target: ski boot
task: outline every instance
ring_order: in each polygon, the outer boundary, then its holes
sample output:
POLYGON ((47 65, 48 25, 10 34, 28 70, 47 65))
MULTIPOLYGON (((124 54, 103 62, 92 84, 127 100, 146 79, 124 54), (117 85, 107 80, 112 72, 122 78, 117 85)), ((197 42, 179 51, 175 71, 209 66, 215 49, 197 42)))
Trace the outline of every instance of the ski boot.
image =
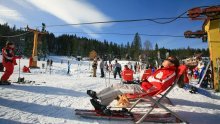
POLYGON ((11 82, 7 81, 0 81, 0 85, 11 85, 11 82))
POLYGON ((111 116, 112 115, 112 111, 108 108, 106 108, 102 111, 104 115, 111 116))
POLYGON ((87 94, 92 98, 94 99, 98 99, 96 95, 96 92, 91 90, 87 90, 87 94))
POLYGON ((132 113, 127 110, 129 109, 123 108, 121 109, 123 110, 113 110, 111 111, 113 115, 114 113, 117 114, 127 116, 132 116, 132 113))

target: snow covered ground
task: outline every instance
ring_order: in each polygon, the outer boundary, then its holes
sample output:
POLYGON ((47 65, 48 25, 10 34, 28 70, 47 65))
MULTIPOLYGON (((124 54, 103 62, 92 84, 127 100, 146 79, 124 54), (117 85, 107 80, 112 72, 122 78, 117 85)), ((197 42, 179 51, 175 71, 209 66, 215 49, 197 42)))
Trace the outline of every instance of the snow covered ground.
MULTIPOLYGON (((99 69, 96 71, 98 72, 97 77, 90 77, 91 73, 91 68, 89 62, 84 61, 79 63, 72 58, 51 56, 50 59, 53 59, 54 63, 51 69, 32 69, 30 74, 21 73, 21 77, 25 77, 25 81, 26 80, 36 81, 29 84, 13 84, 9 86, 0 86, 0 123, 3 124, 9 123, 13 124, 18 123, 33 123, 35 124, 40 123, 61 124, 65 123, 72 124, 103 123, 115 124, 120 123, 125 124, 133 122, 121 121, 95 120, 89 119, 85 119, 75 116, 74 109, 90 109, 94 108, 91 106, 89 101, 90 99, 86 94, 86 90, 90 89, 98 91, 112 84, 120 82, 119 78, 115 80, 111 74, 110 78, 99 78, 100 74, 99 69), (71 74, 67 76, 67 60, 70 60, 72 64, 71 67, 71 74), (63 64, 60 63, 61 59, 63 60, 63 64)), ((215 124, 220 123, 220 99, 212 99, 208 97, 197 94, 191 94, 187 91, 176 87, 168 96, 172 101, 176 105, 171 108, 173 110, 182 117, 189 122, 195 124, 204 124, 209 123, 215 124)), ((18 66, 16 66, 13 74, 10 79, 13 82, 17 81, 18 77, 18 66)), ((21 68, 24 65, 28 65, 28 59, 21 59, 21 68)), ((42 63, 47 63, 43 61, 38 62, 38 66, 41 67, 42 63)))

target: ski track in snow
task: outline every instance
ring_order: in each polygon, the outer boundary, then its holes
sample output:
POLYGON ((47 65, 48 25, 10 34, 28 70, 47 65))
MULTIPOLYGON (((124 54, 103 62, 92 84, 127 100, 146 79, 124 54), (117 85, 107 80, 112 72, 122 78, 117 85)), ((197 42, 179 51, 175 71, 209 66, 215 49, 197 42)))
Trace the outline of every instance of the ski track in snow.
MULTIPOLYGON (((32 73, 28 74, 21 73, 21 77, 25 77, 25 80, 35 81, 35 83, 25 84, 17 84, 13 83, 11 86, 0 86, 0 123, 5 124, 5 123, 12 124, 21 123, 48 124, 64 124, 62 123, 70 124, 68 123, 77 124, 84 124, 91 123, 96 124, 100 123, 115 124, 121 123, 124 124, 128 124, 133 123, 128 121, 116 121, 88 119, 81 118, 75 115, 74 109, 93 109, 90 103, 90 98, 86 94, 86 90, 90 89, 98 91, 112 84, 117 83, 121 83, 119 79, 112 79, 113 75, 112 74, 109 82, 108 73, 106 78, 99 78, 100 74, 99 67, 97 73, 97 77, 90 77, 91 73, 91 70, 89 70, 89 62, 81 62, 73 61, 71 58, 51 57, 54 61, 53 65, 51 69, 51 75, 49 69, 31 69, 32 73), (67 76, 67 59, 72 61, 71 70, 71 74, 67 76), (59 64, 61 59, 66 60, 63 64, 59 64)), ((213 99, 197 94, 191 94, 187 91, 176 87, 172 90, 168 96, 174 104, 176 106, 168 106, 186 120, 191 123, 196 124, 216 123, 220 122, 220 99, 213 99)), ((18 78, 18 66, 15 66, 14 74, 10 78, 11 81, 16 82, 18 78)), ((21 68, 24 65, 28 65, 28 59, 21 59, 21 68)), ((39 61, 37 66, 41 66, 41 64, 47 62, 39 61)), ((220 96, 219 94, 216 95, 220 96)))

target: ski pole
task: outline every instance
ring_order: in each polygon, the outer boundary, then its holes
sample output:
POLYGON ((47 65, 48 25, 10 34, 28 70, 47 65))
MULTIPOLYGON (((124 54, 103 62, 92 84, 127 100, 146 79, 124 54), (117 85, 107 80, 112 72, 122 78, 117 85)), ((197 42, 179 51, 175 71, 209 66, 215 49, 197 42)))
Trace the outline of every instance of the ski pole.
POLYGON ((105 84, 106 86, 106 70, 103 70, 104 72, 105 84))
POLYGON ((51 66, 49 66, 50 74, 51 76, 51 66))
POLYGON ((19 73, 18 82, 20 82, 20 58, 19 61, 19 73))
POLYGON ((109 73, 109 84, 108 84, 110 87, 110 70, 109 73))
MULTIPOLYGON (((20 59, 22 58, 19 58, 19 73, 18 82, 21 82, 20 71, 20 59)), ((20 50, 21 49, 18 49, 18 54, 21 55, 22 54, 20 50)), ((21 47, 17 47, 19 48, 21 47)))

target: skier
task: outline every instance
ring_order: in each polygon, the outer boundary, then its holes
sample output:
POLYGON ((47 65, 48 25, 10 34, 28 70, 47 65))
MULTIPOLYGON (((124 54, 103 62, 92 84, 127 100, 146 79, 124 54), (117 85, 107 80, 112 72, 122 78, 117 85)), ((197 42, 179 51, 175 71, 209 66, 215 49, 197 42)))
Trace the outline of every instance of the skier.
POLYGON ((70 69, 71 63, 70 65, 69 59, 67 63, 68 65, 68 69, 67 74, 70 74, 70 69))
POLYGON ((50 62, 50 66, 54 65, 53 64, 53 60, 51 58, 50 62))
POLYGON ((48 58, 47 63, 47 68, 50 64, 50 60, 48 58))
POLYGON ((92 62, 93 73, 93 77, 96 77, 97 64, 97 59, 94 59, 93 64, 92 62))
POLYGON ((166 90, 174 81, 176 77, 176 74, 177 68, 179 65, 179 61, 176 57, 172 56, 171 56, 164 60, 163 64, 162 62, 163 68, 158 69, 155 73, 147 78, 141 85, 135 84, 119 84, 113 85, 104 89, 97 93, 96 92, 91 90, 87 90, 87 94, 93 98, 90 100, 92 105, 94 106, 95 110, 102 111, 103 113, 108 115, 110 110, 105 108, 112 102, 112 101, 120 95, 128 93, 135 94, 148 93, 149 96, 151 96, 159 91, 164 90, 166 90), (100 102, 98 101, 99 99, 100 101, 100 102))
POLYGON ((99 77, 103 78, 104 76, 104 65, 105 67, 104 62, 105 61, 101 60, 100 65, 101 76, 99 77))
POLYGON ((44 69, 45 65, 46 64, 42 63, 42 69, 44 69))
POLYGON ((121 79, 121 73, 120 75, 121 71, 121 64, 119 64, 117 60, 115 60, 114 71, 114 76, 115 80, 116 78, 117 73, 121 79))
POLYGON ((3 61, 3 66, 5 67, 5 71, 1 78, 1 80, 0 84, 3 85, 9 85, 12 83, 8 81, 9 78, 12 74, 14 69, 14 65, 17 65, 16 60, 16 59, 20 59, 22 58, 14 55, 14 50, 15 46, 14 43, 10 42, 7 42, 5 47, 2 49, 3 59, 2 57, 3 61))

